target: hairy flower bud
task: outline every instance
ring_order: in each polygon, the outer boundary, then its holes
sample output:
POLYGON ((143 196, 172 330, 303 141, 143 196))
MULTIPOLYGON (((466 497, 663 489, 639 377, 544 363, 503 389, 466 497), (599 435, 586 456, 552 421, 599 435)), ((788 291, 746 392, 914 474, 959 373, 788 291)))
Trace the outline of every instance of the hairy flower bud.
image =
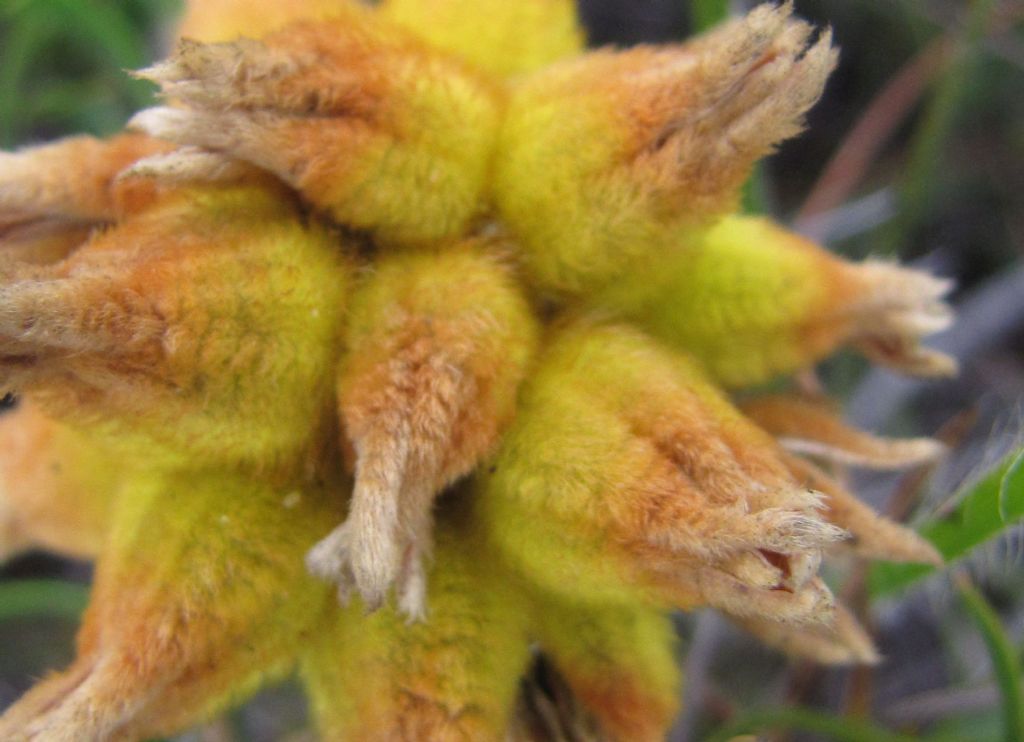
POLYGON ((77 226, 112 223, 140 205, 131 203, 132 191, 117 181, 118 175, 140 159, 168 152, 172 148, 167 143, 136 134, 124 134, 105 141, 85 136, 68 138, 52 143, 0 154, 0 241, 6 242, 6 231, 15 226, 47 222, 71 229, 77 226))
POLYGON ((392 741, 522 739, 528 714, 516 714, 519 683, 537 652, 595 735, 635 741, 663 739, 680 699, 669 610, 712 606, 774 646, 824 662, 876 661, 870 638, 817 575, 824 554, 839 547, 873 558, 937 562, 932 545, 853 498, 827 463, 889 468, 933 459, 942 449, 930 440, 889 441, 853 429, 824 404, 784 394, 732 401, 720 387, 745 387, 800 370, 846 344, 900 371, 949 373, 952 361, 922 347, 920 339, 948 324, 947 282, 881 262, 852 265, 766 220, 729 215, 755 160, 798 131, 836 59, 829 36, 792 17, 791 5, 766 5, 686 45, 581 52, 571 0, 189 0, 175 54, 139 74, 160 84, 168 105, 138 113, 132 126, 180 147, 139 136, 70 140, 0 155, 0 378, 23 402, 0 427, 0 558, 37 544, 98 560, 92 595, 72 668, 41 683, 0 717, 0 739, 135 739, 172 734, 222 709, 299 662, 317 726, 326 738, 392 741))
POLYGON ((301 555, 318 533, 324 533, 337 516, 336 496, 326 491, 280 491, 259 481, 212 471, 192 471, 169 474, 147 472, 133 478, 113 511, 109 536, 101 554, 90 604, 79 637, 78 659, 69 669, 40 683, 0 718, 0 738, 11 740, 139 739, 167 734, 196 722, 230 703, 240 689, 286 673, 294 662, 296 643, 320 622, 330 591, 304 571, 301 555))
POLYGON ((581 704, 598 722, 610 739, 640 742, 662 742, 679 710, 682 680, 676 655, 677 643, 676 632, 670 617, 666 612, 641 606, 604 606, 582 605, 545 596, 537 601, 537 638, 542 650, 555 666, 581 704))
POLYGON ((662 348, 640 334, 622 327, 572 328, 549 347, 522 395, 520 412, 488 477, 480 512, 493 539, 529 578, 555 594, 570 595, 586 603, 615 603, 684 608, 710 605, 735 614, 787 620, 825 620, 831 608, 831 596, 815 576, 820 550, 844 538, 845 532, 822 519, 820 495, 804 488, 789 473, 773 440, 746 420, 713 388, 693 363, 662 348))
POLYGON ((533 278, 547 291, 564 294, 585 293, 610 283, 641 258, 656 257, 678 240, 680 231, 701 226, 735 208, 740 187, 757 159, 800 130, 803 113, 816 101, 836 58, 828 34, 809 46, 810 26, 790 18, 791 6, 765 6, 682 47, 641 47, 621 52, 601 51, 550 68, 524 81, 514 92, 501 130, 494 189, 500 213, 522 243, 533 278))
POLYGON ((154 463, 245 465, 270 474, 293 468, 317 445, 329 418, 331 387, 329 375, 340 346, 339 324, 348 273, 327 232, 302 226, 281 191, 253 184, 176 189, 164 195, 157 204, 98 235, 62 262, 40 267, 7 265, 0 275, 0 364, 10 388, 26 393, 49 415, 81 428, 154 463))
POLYGON ((752 385, 810 366, 846 344, 862 350, 872 358, 907 374, 944 375, 956 370, 953 359, 921 346, 920 339, 949 325, 953 316, 943 297, 951 287, 949 282, 918 271, 880 262, 851 263, 762 217, 729 217, 620 278, 594 301, 595 305, 636 322, 651 333, 697 358, 717 381, 731 387, 752 385))
POLYGON ((303 651, 302 674, 310 693, 313 713, 324 738, 378 742, 426 740, 504 740, 519 683, 530 657, 527 628, 522 599, 486 543, 465 528, 457 515, 438 530, 436 560, 430 572, 431 596, 429 620, 412 623, 389 606, 366 616, 359 601, 340 611, 334 623, 303 651))
POLYGON ((458 236, 479 213, 498 122, 498 88, 468 67, 360 8, 352 7, 334 19, 294 23, 258 40, 246 39, 216 44, 181 41, 173 57, 138 74, 157 83, 178 106, 144 110, 133 119, 131 127, 180 144, 196 145, 250 162, 275 174, 340 223, 371 232, 383 241, 418 242, 458 236))
POLYGON ((347 336, 347 354, 339 379, 340 411, 347 442, 354 452, 355 485, 348 520, 311 552, 308 562, 315 573, 336 581, 346 592, 354 585, 372 608, 380 605, 392 584, 397 583, 400 607, 410 616, 423 617, 426 584, 422 563, 431 553, 432 503, 441 490, 472 470, 482 458, 492 452, 513 415, 518 387, 532 358, 538 336, 535 320, 513 281, 513 273, 496 252, 480 241, 473 240, 432 253, 409 252, 383 257, 353 297, 347 336))

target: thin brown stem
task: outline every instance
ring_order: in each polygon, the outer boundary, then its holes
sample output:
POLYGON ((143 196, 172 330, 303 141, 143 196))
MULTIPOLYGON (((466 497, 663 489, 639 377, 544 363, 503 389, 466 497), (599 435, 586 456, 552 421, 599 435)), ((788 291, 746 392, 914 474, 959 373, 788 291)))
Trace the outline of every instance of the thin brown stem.
POLYGON ((899 127, 909 116, 931 83, 943 69, 952 48, 950 40, 945 35, 930 43, 897 72, 875 97, 850 131, 817 180, 794 219, 798 232, 813 216, 832 210, 846 201, 861 182, 881 151, 899 127))

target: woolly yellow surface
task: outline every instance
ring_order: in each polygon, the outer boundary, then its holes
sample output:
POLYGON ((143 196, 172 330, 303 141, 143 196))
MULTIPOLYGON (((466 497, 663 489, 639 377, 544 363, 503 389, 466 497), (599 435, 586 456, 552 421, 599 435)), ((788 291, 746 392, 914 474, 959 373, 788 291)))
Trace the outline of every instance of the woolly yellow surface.
POLYGON ((765 5, 682 46, 641 46, 622 51, 599 50, 540 70, 513 89, 501 130, 494 179, 495 200, 502 218, 521 243, 532 278, 546 292, 573 296, 590 292, 620 277, 639 256, 654 257, 679 240, 681 230, 704 226, 737 208, 739 192, 755 161, 800 130, 802 115, 819 96, 836 58, 826 35, 811 44, 809 25, 790 19, 791 7, 765 5))
POLYGON ((732 586, 715 595, 706 590, 701 579, 733 571, 732 559, 748 552, 760 570, 759 548, 794 554, 837 540, 843 533, 817 518, 814 499, 790 475, 772 438, 745 419, 706 378, 697 364, 628 327, 583 325, 567 329, 549 345, 521 395, 518 415, 492 465, 481 476, 483 483, 478 518, 509 561, 543 589, 585 603, 689 608, 707 604, 744 611, 744 603, 732 600, 745 593, 750 611, 762 609, 755 597, 774 603, 786 596, 725 580, 732 586), (780 527, 769 521, 778 515, 780 527))
MULTIPOLYGON (((90 602, 79 637, 79 659, 66 672, 39 685, 3 720, 17 730, 19 714, 60 701, 62 712, 76 717, 75 728, 82 738, 106 738, 117 724, 127 722, 131 739, 172 733, 194 724, 249 693, 267 677, 279 676, 292 666, 299 642, 321 621, 331 590, 306 572, 302 554, 340 518, 339 494, 321 489, 282 490, 251 479, 212 470, 196 469, 172 473, 133 470, 113 510, 108 540, 101 553, 90 602), (71 692, 65 687, 68 679, 77 679, 71 692)), ((47 721, 60 730, 61 714, 47 721)))
POLYGON ((284 2, 277 0, 187 0, 185 14, 179 25, 177 37, 207 42, 219 42, 232 41, 240 37, 259 38, 267 33, 296 20, 326 19, 340 15, 356 4, 356 0, 291 0, 284 2))
POLYGON ((578 86, 572 71, 591 62, 589 58, 542 71, 515 89, 503 119, 494 174, 494 195, 501 214, 520 243, 532 278, 543 287, 561 293, 574 293, 599 286, 618 274, 637 256, 662 243, 661 226, 652 220, 646 209, 649 186, 631 181, 628 173, 615 167, 627 157, 628 144, 612 112, 623 104, 615 96, 627 96, 628 90, 596 88, 594 84, 578 86))
POLYGON ((520 679, 530 659, 526 611, 522 596, 498 566, 498 560, 460 517, 447 512, 437 532, 436 558, 430 576, 430 599, 427 620, 411 624, 388 606, 367 617, 360 601, 338 611, 333 630, 326 631, 306 649, 302 667, 317 722, 325 740, 363 740, 379 742, 394 740, 434 740, 441 742, 461 740, 504 741, 520 679))
POLYGON ((393 256, 383 256, 375 265, 370 280, 363 284, 353 299, 347 325, 347 347, 354 352, 346 358, 346 363, 366 365, 379 362, 396 349, 382 340, 394 338, 393 342, 413 331, 433 336, 431 341, 465 372, 479 379, 487 388, 484 403, 494 411, 484 413, 503 423, 511 418, 518 386, 537 347, 539 332, 538 323, 519 288, 516 277, 500 248, 492 248, 484 241, 472 240, 427 252, 409 250, 393 256))
POLYGON ((383 255, 353 295, 346 354, 339 377, 339 406, 356 478, 348 519, 342 530, 311 554, 312 570, 345 582, 351 577, 365 600, 375 605, 393 585, 406 612, 419 616, 423 605, 422 559, 430 554, 432 520, 431 505, 438 492, 469 472, 499 445, 500 435, 513 416, 517 389, 526 372, 537 342, 537 323, 516 283, 512 269, 478 239, 428 252, 414 251, 383 255), (344 539, 347 563, 338 563, 333 538, 344 539))
POLYGON ((581 53, 584 42, 583 33, 577 21, 576 3, 569 0, 386 0, 379 9, 383 15, 405 26, 437 47, 450 51, 463 59, 484 69, 503 75, 512 75, 530 72, 559 59, 581 53))
POLYGON ((299 660, 317 721, 327 740, 504 740, 530 650, 540 646, 609 734, 628 741, 662 739, 680 699, 669 609, 708 606, 763 622, 827 620, 831 597, 816 573, 822 551, 845 535, 832 521, 878 529, 876 521, 835 492, 826 511, 807 483, 828 480, 785 459, 774 438, 738 412, 718 386, 747 386, 805 367, 846 341, 899 369, 936 372, 944 366, 917 341, 944 323, 944 283, 877 263, 854 268, 765 220, 729 216, 752 163, 797 131, 835 61, 828 37, 791 16, 791 5, 766 5, 687 45, 582 52, 571 0, 386 0, 377 7, 343 0, 191 0, 175 54, 139 74, 158 83, 170 104, 139 113, 131 126, 187 148, 171 155, 153 139, 91 140, 2 157, 0 232, 25 261, 4 274, 0 337, 9 383, 42 412, 19 443, 32 460, 0 477, 0 527, 11 529, 10 547, 46 542, 100 559, 75 665, 27 694, 0 721, 0 739, 23 733, 91 739, 171 734, 234 702, 299 660), (147 154, 148 179, 115 179, 121 168, 147 154), (101 228, 84 244, 68 222, 101 228), (66 478, 46 468, 54 460, 75 468, 66 478), (58 232, 25 230, 36 219, 58 232))
MULTIPOLYGON (((411 449, 412 469, 404 473, 414 487, 428 487, 434 494, 470 470, 497 446, 500 433, 513 417, 518 388, 535 353, 539 334, 538 324, 501 255, 475 239, 434 252, 408 251, 382 257, 353 296, 346 337, 348 353, 342 362, 338 389, 343 419, 351 442, 358 446, 364 437, 389 439, 396 434, 382 428, 408 429, 407 439, 397 446, 389 466, 404 466, 396 450, 411 449)), ((366 456, 388 453, 363 449, 366 456)))
POLYGON ((484 192, 492 158, 502 96, 500 83, 364 8, 351 5, 325 21, 292 23, 258 38, 223 44, 181 44, 169 60, 142 72, 143 76, 163 85, 177 106, 150 109, 133 118, 133 125, 157 137, 223 152, 271 171, 340 223, 370 231, 383 242, 424 242, 461 236, 484 211, 484 192))
POLYGON ((156 206, 93 239, 54 270, 68 278, 53 285, 81 285, 80 293, 69 296, 62 322, 77 326, 86 340, 97 328, 129 336, 138 331, 117 315, 102 325, 95 320, 93 304, 105 301, 114 306, 130 297, 145 297, 146 313, 130 319, 154 323, 155 340, 139 349, 139 359, 86 353, 64 357, 27 382, 27 394, 48 414, 140 460, 190 466, 204 464, 242 465, 272 473, 294 466, 322 434, 330 408, 332 370, 340 346, 340 321, 349 273, 333 239, 324 230, 303 227, 279 191, 250 186, 176 190, 156 206))
MULTIPOLYGON (((296 28, 267 39, 268 47, 319 48, 330 66, 321 61, 315 88, 344 87, 355 69, 363 68, 367 82, 357 90, 353 108, 367 111, 346 121, 346 110, 324 112, 338 116, 337 123, 297 121, 282 127, 280 141, 268 138, 264 147, 292 147, 291 158, 305 167, 296 185, 312 202, 329 211, 340 222, 371 230, 384 242, 415 243, 448 239, 465 233, 473 219, 480 216, 498 126, 501 96, 492 80, 375 18, 357 22, 347 17, 322 38, 311 29, 296 28)), ((299 79, 291 89, 297 99, 309 94, 299 79)))
POLYGON ((728 386, 749 386, 809 366, 836 349, 846 330, 841 311, 851 292, 841 262, 816 245, 762 218, 729 216, 708 230, 689 235, 616 281, 594 301, 596 305, 620 314, 699 359, 716 380, 728 386))
POLYGON ((666 732, 679 710, 681 698, 681 676, 676 652, 677 638, 672 621, 666 613, 640 606, 583 606, 545 596, 537 598, 537 635, 541 648, 557 667, 577 697, 594 715, 611 738, 636 742, 657 742, 664 740, 666 732))
POLYGON ((46 417, 29 401, 21 401, 17 409, 0 415, 0 559, 30 547, 42 547, 81 558, 95 558, 105 540, 112 503, 124 473, 121 462, 83 436, 46 417))
POLYGON ((499 455, 482 477, 479 515, 490 537, 514 565, 545 590, 588 603, 644 604, 651 600, 625 547, 632 529, 648 525, 634 513, 646 507, 642 495, 645 479, 656 466, 658 450, 632 430, 630 422, 617 411, 638 394, 670 389, 685 368, 649 346, 641 334, 621 328, 587 328, 568 331, 549 347, 522 392, 517 419, 505 436, 499 455))

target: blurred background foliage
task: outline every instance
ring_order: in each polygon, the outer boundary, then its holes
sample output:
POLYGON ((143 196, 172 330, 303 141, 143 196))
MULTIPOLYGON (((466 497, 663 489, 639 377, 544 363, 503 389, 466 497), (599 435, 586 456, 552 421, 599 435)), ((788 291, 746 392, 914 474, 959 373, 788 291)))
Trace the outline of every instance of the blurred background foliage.
MULTIPOLYGON (((1021 658, 1024 641, 1024 463, 1021 458, 1024 365, 1024 3, 1005 0, 796 0, 797 13, 832 30, 843 55, 822 102, 811 112, 808 131, 764 164, 750 187, 749 208, 770 213, 850 257, 896 256, 957 280, 958 324, 934 343, 960 359, 964 372, 954 381, 931 383, 899 379, 844 354, 821 367, 816 381, 846 402, 852 421, 884 433, 938 435, 952 450, 940 465, 898 475, 850 475, 859 493, 877 508, 919 526, 954 564, 936 576, 923 569, 841 564, 828 575, 833 586, 872 626, 886 660, 876 668, 829 670, 784 660, 708 613, 679 617, 687 678, 686 709, 674 732, 674 740, 723 739, 746 733, 774 739, 1024 741, 1021 658)), ((152 88, 124 74, 165 53, 179 0, 5 0, 0 7, 0 146, 7 148, 81 132, 103 135, 117 131, 132 112, 152 101, 152 88)), ((31 553, 0 570, 0 707, 9 704, 41 673, 69 662, 77 615, 85 604, 89 566, 31 553)), ((754 3, 712 0, 579 0, 592 45, 676 41, 754 3)), ((263 693, 235 714, 183 739, 279 740, 303 734, 304 712, 299 694, 287 685, 263 693)))

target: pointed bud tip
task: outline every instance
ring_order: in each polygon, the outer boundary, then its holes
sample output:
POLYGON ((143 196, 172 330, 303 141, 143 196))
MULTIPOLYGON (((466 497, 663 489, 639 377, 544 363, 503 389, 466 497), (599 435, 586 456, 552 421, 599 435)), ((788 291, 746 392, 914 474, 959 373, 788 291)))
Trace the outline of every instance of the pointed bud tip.
POLYGON ((157 138, 174 140, 175 134, 191 123, 193 116, 187 111, 164 106, 145 109, 133 115, 126 125, 128 130, 146 134, 157 138))
POLYGON ((906 562, 918 563, 940 568, 946 564, 945 559, 941 553, 931 542, 915 533, 916 538, 908 545, 906 562))
POLYGON ((868 633, 854 614, 845 605, 837 604, 831 628, 831 633, 844 649, 848 659, 843 664, 853 664, 874 665, 879 663, 881 659, 873 639, 868 633))
POLYGON ((119 174, 115 180, 121 181, 133 178, 150 178, 172 183, 199 182, 218 182, 240 180, 251 174, 252 170, 242 163, 220 154, 195 147, 183 147, 172 152, 141 159, 119 174))
POLYGON ((132 78, 147 81, 162 86, 177 79, 180 69, 173 59, 169 59, 135 70, 129 70, 128 73, 132 78))

